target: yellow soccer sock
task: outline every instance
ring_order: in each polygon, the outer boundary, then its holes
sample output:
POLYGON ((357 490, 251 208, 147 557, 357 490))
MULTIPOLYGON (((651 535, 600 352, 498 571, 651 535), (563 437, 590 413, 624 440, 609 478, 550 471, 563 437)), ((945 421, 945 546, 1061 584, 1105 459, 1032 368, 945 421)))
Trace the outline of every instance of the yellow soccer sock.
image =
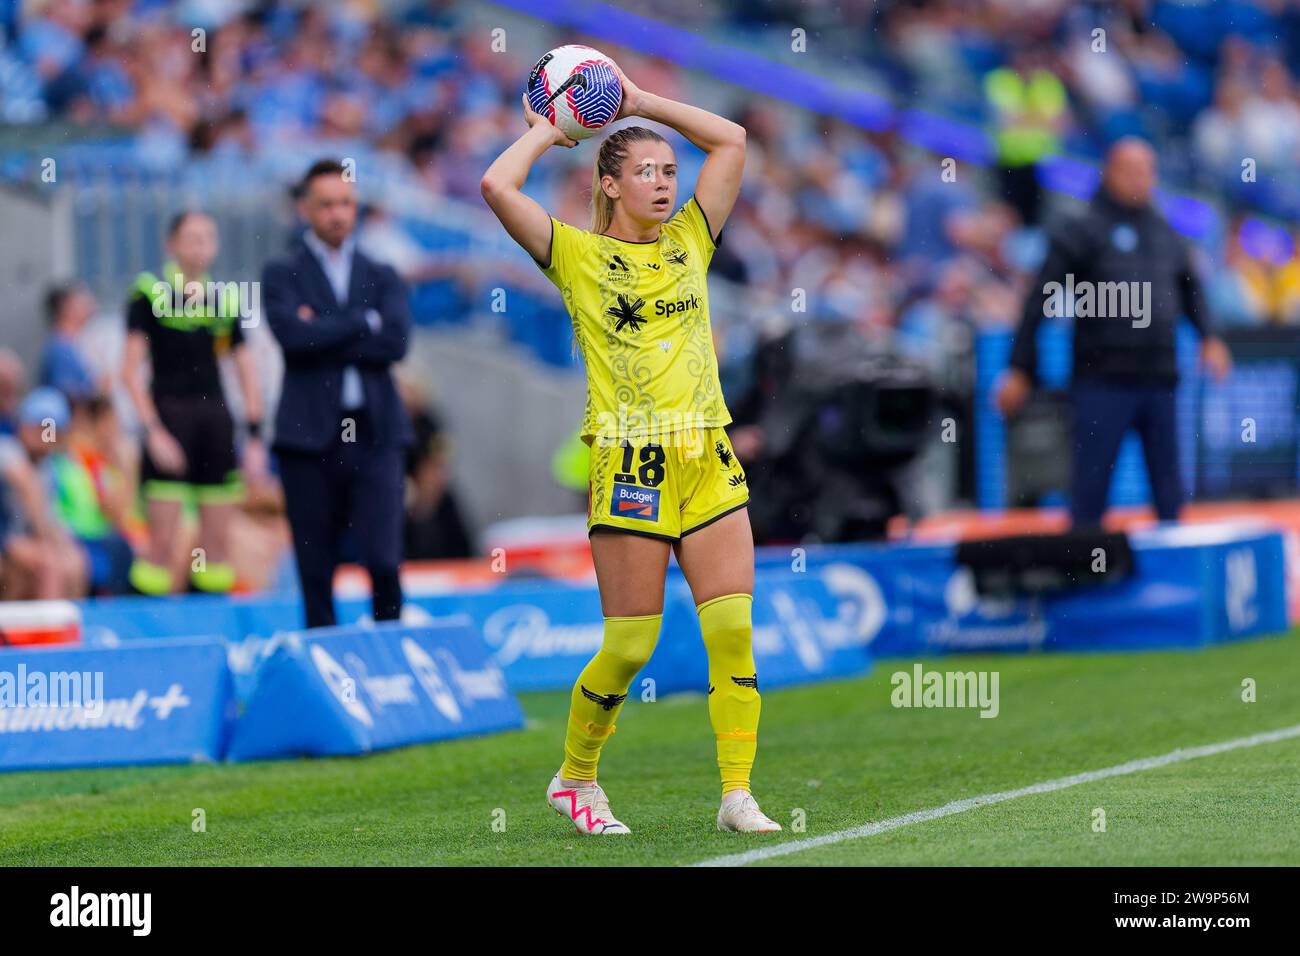
POLYGON ((752 594, 737 593, 718 597, 697 606, 702 634, 708 657, 709 689, 709 715, 715 734, 723 794, 738 789, 750 790, 750 776, 756 753, 761 702, 757 686, 756 668, 752 652, 752 594))
POLYGON ((634 677, 650 659, 658 637, 662 614, 605 618, 602 646, 581 673, 572 691, 561 779, 595 780, 597 764, 602 746, 615 727, 614 723, 634 677))

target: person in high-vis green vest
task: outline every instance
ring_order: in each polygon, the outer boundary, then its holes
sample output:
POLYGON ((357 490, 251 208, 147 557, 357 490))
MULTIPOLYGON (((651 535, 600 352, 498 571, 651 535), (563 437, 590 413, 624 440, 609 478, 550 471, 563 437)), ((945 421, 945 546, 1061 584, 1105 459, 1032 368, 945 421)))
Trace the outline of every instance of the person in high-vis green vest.
POLYGON ((46 459, 52 494, 52 509, 60 524, 80 543, 86 557, 91 595, 130 594, 129 571, 134 558, 132 539, 138 540, 143 523, 135 512, 130 487, 116 461, 115 451, 119 434, 112 403, 105 395, 79 399, 71 403, 71 421, 59 452, 46 459))
POLYGON ((184 212, 172 219, 166 245, 170 259, 159 274, 141 273, 131 288, 127 319, 128 331, 123 377, 145 435, 140 481, 147 508, 149 543, 130 568, 130 582, 138 592, 157 596, 174 590, 172 563, 185 507, 196 505, 199 513, 199 547, 190 555, 189 580, 196 591, 228 593, 236 582, 227 538, 233 512, 244 493, 235 450, 235 427, 223 393, 218 359, 228 353, 235 363, 246 417, 243 463, 247 476, 265 474, 267 457, 261 437, 262 405, 253 359, 243 339, 241 306, 236 283, 214 283, 207 272, 218 251, 217 226, 211 217, 201 212, 184 212), (144 375, 146 356, 152 367, 152 382, 146 389, 144 375))
POLYGON ((1017 209, 1026 224, 1035 224, 1039 219, 1041 192, 1035 166, 1044 157, 1059 151, 1058 134, 1067 116, 1068 103, 1066 89, 1058 77, 1032 56, 1022 53, 1011 64, 992 71, 984 77, 984 92, 997 124, 994 134, 1004 198, 1017 209))
POLYGON ((581 429, 575 429, 554 452, 551 459, 551 474, 556 483, 565 489, 580 493, 586 498, 589 488, 589 460, 590 450, 587 444, 581 440, 581 429))

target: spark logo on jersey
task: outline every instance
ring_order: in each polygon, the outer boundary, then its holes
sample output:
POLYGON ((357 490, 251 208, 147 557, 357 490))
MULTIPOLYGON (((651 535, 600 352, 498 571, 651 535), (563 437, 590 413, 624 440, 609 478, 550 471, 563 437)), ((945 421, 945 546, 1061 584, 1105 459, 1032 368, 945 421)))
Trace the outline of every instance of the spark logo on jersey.
POLYGON ((670 300, 656 300, 655 307, 656 316, 668 316, 700 308, 700 301, 698 296, 693 294, 686 299, 670 300))
POLYGON ((654 522, 658 520, 660 489, 649 489, 621 483, 614 483, 612 493, 610 515, 618 517, 635 518, 654 522))

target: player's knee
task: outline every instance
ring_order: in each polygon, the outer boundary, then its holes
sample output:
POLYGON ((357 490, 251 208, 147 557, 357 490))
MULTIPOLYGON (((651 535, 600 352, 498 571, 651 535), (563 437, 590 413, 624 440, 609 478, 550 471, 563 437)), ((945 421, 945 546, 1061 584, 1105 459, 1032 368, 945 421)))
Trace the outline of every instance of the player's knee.
POLYGON ((752 656, 752 596, 742 592, 713 599, 697 606, 703 639, 709 654, 729 659, 752 656))
POLYGON ((624 662, 633 675, 648 663, 656 646, 662 618, 661 614, 628 617, 605 617, 602 651, 624 662))

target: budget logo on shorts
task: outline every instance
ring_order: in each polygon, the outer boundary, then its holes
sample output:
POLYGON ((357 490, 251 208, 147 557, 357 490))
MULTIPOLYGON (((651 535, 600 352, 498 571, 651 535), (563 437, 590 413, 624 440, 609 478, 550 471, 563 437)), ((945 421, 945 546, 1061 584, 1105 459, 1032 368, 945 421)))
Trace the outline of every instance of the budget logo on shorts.
POLYGON ((660 494, 659 489, 649 489, 615 482, 613 488, 610 515, 618 517, 636 518, 651 521, 657 521, 658 517, 660 494))

